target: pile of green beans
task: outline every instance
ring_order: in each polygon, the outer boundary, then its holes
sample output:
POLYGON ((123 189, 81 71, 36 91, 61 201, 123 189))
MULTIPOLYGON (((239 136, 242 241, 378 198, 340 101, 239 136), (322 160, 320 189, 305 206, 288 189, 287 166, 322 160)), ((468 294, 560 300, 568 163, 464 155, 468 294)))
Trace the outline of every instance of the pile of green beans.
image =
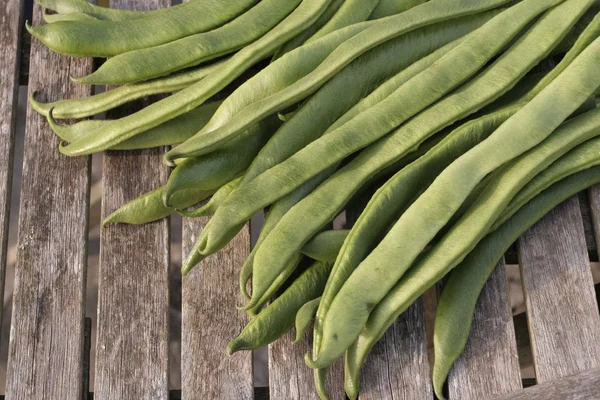
POLYGON ((252 318, 227 347, 228 353, 266 346, 296 328, 294 343, 302 342, 313 325, 312 350, 304 359, 314 371, 315 390, 322 399, 328 398, 325 382, 328 367, 340 357, 345 357, 345 391, 352 400, 359 396, 361 368, 372 348, 396 319, 421 295, 448 274, 435 319, 433 385, 439 399, 449 372, 466 345, 477 298, 498 261, 511 243, 558 203, 600 181, 600 110, 597 106, 600 87, 600 6, 593 0, 191 0, 169 8, 140 12, 99 7, 84 0, 35 0, 46 9, 45 25, 26 28, 50 49, 69 56, 110 58, 88 76, 71 78, 78 84, 122 85, 88 97, 45 102, 42 87, 29 98, 32 108, 45 117, 57 137, 59 151, 69 157, 101 152, 164 148, 164 168, 173 168, 168 183, 121 206, 106 217, 102 224, 145 224, 178 213, 186 218, 211 217, 181 268, 184 275, 233 239, 256 212, 268 210, 257 243, 239 269, 240 310, 252 318), (103 119, 101 114, 133 101, 157 94, 162 98, 117 120, 103 119), (350 229, 330 229, 335 218, 359 200, 366 205, 350 229))

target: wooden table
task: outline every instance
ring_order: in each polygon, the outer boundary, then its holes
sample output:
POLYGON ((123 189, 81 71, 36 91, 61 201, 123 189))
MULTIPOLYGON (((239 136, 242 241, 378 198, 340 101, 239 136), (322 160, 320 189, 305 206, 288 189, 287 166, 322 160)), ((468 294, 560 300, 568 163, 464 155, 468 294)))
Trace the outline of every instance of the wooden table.
MULTIPOLYGON (((27 115, 14 297, 9 353, 6 399, 86 399, 89 373, 95 375, 94 399, 250 399, 254 396, 275 399, 315 399, 311 373, 301 358, 309 347, 308 342, 292 347, 288 336, 269 347, 269 390, 253 388, 252 354, 247 352, 225 357, 225 344, 246 324, 246 316, 233 307, 241 302, 235 282, 238 269, 250 249, 250 227, 246 227, 225 250, 208 260, 182 281, 182 391, 168 391, 168 367, 170 227, 167 220, 143 226, 111 226, 102 231, 97 336, 96 343, 90 344, 89 323, 84 317, 87 259, 90 176, 90 158, 66 158, 57 151, 58 142, 43 118, 29 108, 27 115), (96 369, 89 372, 89 345, 96 346, 96 369)), ((590 257, 597 258, 595 243, 600 239, 600 186, 563 203, 526 233, 519 241, 517 254, 507 255, 520 263, 527 313, 512 319, 504 263, 499 264, 479 301, 468 348, 449 376, 448 392, 451 399, 600 399, 600 316, 590 268, 590 257), (529 347, 538 385, 523 390, 519 361, 529 347), (584 222, 590 227, 587 243, 584 222)), ((360 399, 433 399, 430 383, 423 303, 419 300, 399 319, 373 351, 365 366, 360 399)), ((1 50, 0 119, 0 217, 4 222, 0 227, 0 288, 4 287, 17 94, 22 45, 23 1, 6 0, 0 10, 1 50)), ((161 164, 164 149, 104 155, 102 208, 103 216, 129 200, 167 181, 168 171, 161 164)), ((90 87, 72 85, 68 75, 81 76, 93 70, 92 60, 58 56, 34 40, 30 50, 29 93, 39 90, 42 101, 90 95, 90 87)), ((111 7, 147 9, 170 6, 170 0, 110 0, 111 7)), ((187 253, 206 220, 184 220, 182 252, 187 253)), ((330 377, 336 388, 342 389, 342 366, 336 365, 330 377)), ((32 24, 41 24, 41 7, 35 6, 32 24)), ((345 398, 340 390, 332 392, 332 400, 345 398)), ((119 109, 113 116, 127 112, 119 109)))

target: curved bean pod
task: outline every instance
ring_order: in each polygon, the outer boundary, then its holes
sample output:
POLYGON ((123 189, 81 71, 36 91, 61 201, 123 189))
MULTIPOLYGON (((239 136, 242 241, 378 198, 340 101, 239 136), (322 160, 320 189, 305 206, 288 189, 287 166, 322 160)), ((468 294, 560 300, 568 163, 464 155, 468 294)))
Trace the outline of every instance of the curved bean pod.
POLYGON ((271 54, 282 44, 312 24, 319 16, 331 0, 303 0, 301 4, 283 21, 260 39, 236 53, 218 69, 209 75, 209 79, 204 79, 189 87, 184 89, 161 101, 154 103, 135 113, 115 121, 101 131, 90 133, 93 139, 66 147, 59 147, 61 153, 72 156, 88 154, 107 149, 113 145, 180 115, 199 106, 242 74, 245 70, 271 54))
MULTIPOLYGON (((495 8, 509 1, 507 0, 488 0, 475 3, 464 0, 454 0, 444 1, 434 0, 414 8, 405 13, 390 17, 382 21, 349 39, 336 48, 318 67, 298 81, 275 94, 256 102, 245 108, 224 125, 220 124, 218 129, 210 131, 207 127, 195 137, 178 147, 173 149, 165 155, 165 161, 168 165, 177 159, 198 155, 219 147, 236 136, 246 125, 251 124, 270 114, 275 113, 295 104, 313 93, 323 84, 360 55, 382 43, 423 26, 450 19, 473 14, 495 8)), ((554 0, 545 7, 550 6, 560 0, 554 0)), ((528 15, 529 11, 524 13, 528 15)))
MULTIPOLYGON (((432 103, 474 73, 510 40, 511 36, 517 33, 529 18, 534 18, 536 10, 541 12, 551 4, 545 1, 539 2, 527 0, 493 18, 438 61, 435 66, 427 69, 406 83, 386 99, 355 118, 337 130, 314 141, 288 159, 255 178, 253 184, 242 186, 225 201, 198 238, 196 247, 201 256, 212 254, 224 246, 232 228, 237 228, 241 221, 247 220, 257 210, 271 203, 317 173, 376 140, 432 103), (422 96, 415 97, 414 93, 424 92, 422 96), (476 55, 472 52, 473 47, 478 49, 476 55), (387 116, 382 121, 381 115, 387 116), (501 26, 502 33, 498 34, 501 26)), ((489 89, 480 94, 480 88, 491 86, 487 79, 479 77, 473 81, 480 84, 465 95, 465 88, 473 87, 472 81, 461 89, 461 105, 466 97, 476 110, 487 100, 491 101, 505 90, 507 85, 514 84, 521 77, 505 76, 503 68, 512 68, 514 58, 501 57, 504 62, 493 68, 494 90, 489 89), (483 100, 476 101, 472 96, 474 91, 477 99, 485 96, 483 100)), ((263 283, 268 282, 277 269, 266 268, 286 261, 279 251, 275 263, 272 257, 277 235, 273 237, 268 246, 261 246, 263 258, 260 263, 265 266, 264 276, 252 281, 263 283)), ((546 49, 536 42, 533 50, 527 47, 528 55, 517 54, 520 65, 525 64, 522 75, 530 68, 529 62, 546 49)), ((298 237, 306 232, 292 233, 290 237, 297 238, 300 246, 313 235, 298 237)), ((401 148, 408 150, 418 148, 420 140, 406 147, 404 139, 401 148)), ((303 217, 302 228, 315 225, 315 220, 308 221, 303 217)), ((419 115, 403 127, 409 126, 419 119, 419 115)), ((330 199, 318 204, 329 204, 330 199)), ((397 135, 388 135, 383 141, 397 135)), ((361 158, 360 154, 350 164, 361 158)), ((469 115, 468 109, 461 114, 469 115)), ((457 107, 453 105, 451 109, 455 112, 457 107)), ((434 119, 440 119, 444 113, 434 119)), ((293 226, 286 223, 281 226, 293 226)), ((454 94, 453 99, 458 100, 454 94)))
POLYGON ((63 100, 47 103, 38 102, 35 98, 36 92, 32 93, 29 100, 33 109, 47 118, 52 108, 54 118, 61 119, 76 119, 89 117, 114 108, 125 103, 155 94, 168 93, 184 89, 196 83, 219 69, 229 60, 225 59, 202 67, 163 78, 135 84, 121 86, 99 94, 84 98, 63 100))
MULTIPOLYGON (((544 186, 544 190, 521 203, 521 207, 498 225, 497 231, 493 228, 451 273, 440 298, 435 320, 434 337, 434 353, 433 384, 438 397, 442 398, 442 389, 452 365, 458 358, 466 345, 477 300, 482 289, 498 262, 509 247, 533 224, 558 204, 582 190, 600 181, 600 171, 598 153, 600 141, 596 138, 584 143, 561 158, 527 184, 511 202, 515 202, 521 193, 533 184, 537 186, 544 186), (583 148, 594 140, 595 144, 589 148, 595 153, 595 166, 591 167, 587 162, 580 165, 578 156, 573 157, 573 152, 584 152, 583 148), (571 175, 561 168, 555 169, 557 163, 568 167, 569 171, 578 170, 571 175), (544 182, 540 185, 540 179, 544 182)), ((506 209, 501 216, 507 215, 506 209)))
POLYGON ((163 14, 171 8, 177 7, 181 7, 181 5, 154 10, 146 11, 139 11, 118 9, 103 7, 93 4, 85 0, 34 0, 43 7, 61 13, 57 15, 69 13, 81 13, 86 14, 100 20, 105 20, 120 21, 129 20, 146 17, 149 15, 154 15, 163 14))
POLYGON ((63 21, 36 27, 26 24, 27 31, 51 49, 61 54, 84 57, 111 57, 129 51, 155 46, 173 41, 184 37, 216 28, 231 20, 251 7, 257 0, 198 0, 169 8, 164 12, 126 21, 96 20, 74 21, 63 21))
POLYGON ((377 19, 404 12, 410 9, 427 1, 428 0, 381 0, 377 6, 370 15, 370 19, 377 19))
POLYGON ((305 334, 308 330, 316 312, 320 299, 319 297, 306 303, 301 307, 296 316, 295 321, 296 336, 293 344, 299 343, 303 338, 305 334))
POLYGON ((263 311, 250 321, 237 338, 228 343, 228 354, 241 350, 249 350, 259 348, 275 341, 293 327, 296 314, 303 305, 319 296, 332 267, 331 263, 316 262, 293 282, 288 289, 263 311))
POLYGON ((200 207, 192 210, 185 210, 179 209, 178 213, 184 217, 195 218, 205 216, 212 216, 221 203, 238 187, 243 177, 242 175, 218 189, 206 204, 201 205, 200 207))
POLYGON ((381 0, 346 0, 328 22, 305 42, 308 43, 325 36, 330 33, 350 25, 361 22, 366 21, 373 10, 381 0))
POLYGON ((301 251, 303 254, 315 260, 320 261, 335 262, 338 254, 350 230, 327 230, 316 235, 304 245, 301 251))
MULTIPOLYGON (((173 145, 183 142, 197 132, 198 127, 205 125, 213 115, 220 103, 215 101, 214 103, 209 103, 149 130, 114 146, 109 150, 131 150, 173 145)), ((83 139, 91 132, 109 124, 110 120, 85 120, 72 125, 61 125, 56 122, 53 117, 53 110, 51 110, 48 116, 48 121, 50 126, 56 135, 66 142, 73 143, 83 139)))
MULTIPOLYGON (((495 140, 501 140, 512 122, 521 121, 523 129, 530 129, 528 136, 516 134, 524 144, 517 152, 542 140, 540 144, 508 163, 487 187, 457 224, 398 281, 373 309, 360 335, 347 352, 347 386, 353 396, 358 390, 360 368, 369 350, 393 322, 416 298, 458 264, 474 248, 518 191, 538 173, 575 146, 600 134, 600 109, 592 110, 567 122, 553 132, 552 128, 565 114, 552 118, 548 111, 555 111, 556 97, 549 99, 545 97, 560 86, 572 84, 575 88, 573 92, 561 90, 562 94, 576 96, 584 81, 576 82, 573 75, 563 80, 571 72, 568 67, 566 71, 489 138, 475 149, 460 158, 442 173, 433 185, 414 203, 424 207, 423 201, 430 202, 431 189, 444 181, 456 166, 465 167, 464 161, 482 156, 480 151, 488 151, 487 145, 499 145, 495 140), (542 122, 549 119, 553 122, 542 122)), ((600 62, 600 39, 582 53, 582 59, 589 55, 600 62)), ((600 83, 600 72, 597 77, 586 82, 597 88, 600 83)), ((461 179, 460 185, 453 185, 454 191, 469 179, 461 179)), ((410 208, 400 219, 399 223, 403 223, 403 216, 412 214, 410 208)), ((332 304, 330 313, 334 313, 337 297, 332 304)), ((482 169, 489 171, 486 164, 478 163, 482 169)), ((492 163, 497 165, 498 158, 507 160, 502 154, 492 163)), ((454 199, 444 198, 446 204, 454 199)), ((580 58, 571 65, 576 67, 580 58)), ((346 283, 351 284, 354 274, 346 283)), ((349 286, 344 285, 340 294, 349 286)), ((378 253, 377 248, 371 255, 378 253)), ((582 103, 584 99, 574 101, 582 103)))
POLYGON ((157 46, 149 47, 123 53, 109 59, 91 74, 73 81, 82 84, 122 84, 143 81, 167 75, 173 72, 194 66, 235 51, 253 42, 262 36, 279 23, 297 7, 301 0, 289 0, 282 2, 278 0, 263 0, 247 11, 230 22, 216 29, 188 36, 157 46))

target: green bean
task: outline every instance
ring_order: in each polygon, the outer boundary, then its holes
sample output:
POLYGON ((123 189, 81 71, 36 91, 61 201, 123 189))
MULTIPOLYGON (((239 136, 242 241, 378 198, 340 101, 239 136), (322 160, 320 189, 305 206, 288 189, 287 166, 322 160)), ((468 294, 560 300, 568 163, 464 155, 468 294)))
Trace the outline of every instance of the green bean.
POLYGON ((184 158, 208 152, 234 138, 245 126, 297 103, 316 91, 325 82, 359 56, 380 44, 417 28, 453 18, 474 14, 498 7, 510 0, 488 0, 475 3, 464 0, 433 0, 399 15, 386 18, 357 35, 349 39, 336 48, 318 67, 298 81, 275 94, 256 102, 242 110, 228 121, 221 121, 218 128, 211 131, 206 127, 195 137, 189 140, 184 144, 172 150, 165 155, 165 162, 168 164, 179 158, 184 158))
POLYGON ((81 84, 122 84, 142 81, 163 76, 176 71, 191 67, 233 52, 253 42, 262 36, 279 23, 297 7, 301 0, 290 0, 283 2, 279 0, 263 0, 247 11, 232 21, 216 29, 181 38, 161 45, 139 49, 120 54, 108 60, 94 72, 75 81, 81 84))
POLYGON ((47 24, 62 21, 76 21, 95 20, 99 19, 91 15, 81 12, 71 12, 64 14, 51 14, 43 13, 43 19, 47 24))
MULTIPOLYGON (((188 138, 197 132, 198 127, 205 125, 213 115, 220 102, 209 103, 149 130, 114 146, 110 150, 131 150, 173 145, 184 142, 188 138)), ((87 120, 71 125, 60 125, 53 119, 53 110, 48 115, 48 122, 54 133, 66 142, 73 143, 83 139, 92 131, 100 128, 111 122, 104 120, 87 120)))
MULTIPOLYGON (((530 226, 558 204, 582 190, 600 181, 600 171, 597 146, 600 142, 597 138, 584 143, 561 158, 533 179, 519 194, 536 182, 544 174, 544 181, 553 181, 544 190, 522 203, 522 207, 500 224, 496 220, 497 230, 492 229, 451 273, 440 298, 436 315, 434 337, 434 349, 435 359, 433 373, 434 388, 438 397, 442 398, 442 388, 452 365, 461 354, 467 342, 477 298, 490 275, 505 252, 530 226), (579 157, 572 157, 573 152, 581 151, 594 140, 596 159, 595 166, 579 164, 579 157), (549 173, 557 163, 568 165, 570 170, 577 169, 578 171, 571 175, 561 172, 557 175, 549 173)), ((502 215, 508 214, 506 209, 502 215)), ((516 201, 516 196, 511 203, 516 201)))
POLYGON ((241 350, 249 350, 259 348, 275 341, 293 327, 296 314, 303 305, 319 296, 332 267, 331 263, 316 262, 293 282, 288 289, 263 311, 250 321, 237 338, 228 343, 228 354, 241 350))
POLYGON ((174 196, 180 191, 192 188, 207 190, 215 190, 234 179, 247 169, 253 159, 279 125, 279 120, 274 116, 252 127, 242 136, 228 146, 206 155, 200 157, 187 159, 177 166, 170 176, 164 192, 164 204, 168 207, 183 208, 187 207, 173 201, 174 196))
POLYGON ((275 61, 285 54, 290 52, 298 47, 302 46, 307 40, 326 24, 337 11, 344 2, 346 0, 332 0, 330 4, 316 21, 315 23, 280 47, 275 53, 272 60, 275 61))
POLYGON ((73 156, 78 155, 89 154, 109 148, 116 142, 120 142, 197 107, 241 75, 245 70, 273 53, 277 47, 297 34, 314 22, 331 0, 303 0, 301 4, 283 21, 260 39, 236 53, 217 70, 201 81, 161 101, 154 103, 135 113, 115 121, 101 131, 91 133, 95 140, 81 142, 76 146, 60 147, 59 150, 64 154, 73 156))
POLYGON ((147 82, 121 86, 99 94, 84 98, 63 100, 47 103, 38 102, 35 98, 36 91, 30 97, 30 103, 33 109, 44 116, 48 117, 49 112, 52 108, 54 118, 61 119, 76 119, 89 117, 104 112, 131 101, 155 94, 168 93, 184 89, 196 83, 212 73, 219 70, 229 59, 225 59, 202 67, 147 82))
MULTIPOLYGON (((168 216, 175 212, 174 208, 165 207, 162 201, 164 186, 151 192, 145 194, 124 205, 105 218, 102 225, 105 226, 111 223, 139 224, 143 224, 159 220, 168 216)), ((189 206, 196 204, 209 197, 214 192, 196 189, 189 189, 185 191, 179 192, 177 201, 182 204, 189 206)))
POLYGON ((59 53, 72 56, 89 57, 111 57, 129 51, 155 46, 173 41, 194 34, 211 30, 218 27, 231 20, 251 7, 257 0, 198 0, 169 8, 164 12, 126 21, 96 20, 72 21, 63 21, 36 27, 26 26, 31 35, 35 37, 51 49, 59 53))
MULTIPOLYGON (((390 310, 384 301, 378 305, 413 262, 420 252, 451 217, 472 190, 486 175, 535 146, 550 135, 600 84, 600 72, 593 67, 600 59, 600 39, 597 39, 552 82, 538 95, 478 146, 457 159, 439 175, 433 183, 404 213, 386 236, 367 258, 357 267, 335 297, 323 322, 323 336, 321 350, 316 359, 315 366, 327 365, 347 349, 359 335, 362 328, 370 316, 377 320, 374 324, 381 324, 384 312, 370 313, 376 306, 381 310, 390 310), (362 294, 360 299, 348 292, 359 280, 362 294), (349 301, 354 305, 351 316, 344 310, 349 301), (403 240, 408 230, 411 240, 403 240), (374 266, 377 274, 373 276, 374 266), (334 319, 336 327, 331 325, 334 319), (504 151, 493 151, 500 148, 504 151)), ((456 237, 452 234, 466 224, 460 223, 470 216, 498 181, 493 180, 476 202, 436 247, 427 254, 420 264, 438 256, 437 248, 445 248, 449 237, 456 237)), ((470 234, 455 242, 455 249, 445 252, 447 257, 454 257, 459 249, 472 243, 465 238, 479 233, 474 227, 470 234)), ((545 143, 554 143, 562 137, 557 130, 545 143)), ((488 208, 505 199, 501 196, 496 199, 488 200, 488 208)), ((445 266, 437 261, 431 269, 436 270, 445 266)), ((564 125, 572 127, 572 121, 582 121, 580 116, 564 125)), ((393 289, 387 298, 393 299, 396 293, 393 289)), ((519 166, 522 174, 530 171, 526 168, 519 166)), ((370 332, 378 334, 384 334, 378 329, 370 332)), ((406 276, 412 276, 413 267, 406 276)), ((555 9, 564 12, 563 6, 555 9)), ((507 189, 512 186, 504 182, 507 189)), ((577 139, 574 135, 571 142, 577 139)))
MULTIPOLYGON (((352 395, 357 393, 360 368, 369 350, 393 322, 416 298, 453 268, 475 247, 517 192, 537 174, 570 149, 588 139, 600 134, 600 109, 596 109, 572 119, 552 133, 553 127, 568 115, 564 110, 560 116, 554 116, 554 112, 559 112, 556 95, 560 94, 571 98, 575 104, 582 103, 585 99, 578 98, 580 88, 600 85, 600 73, 596 73, 595 79, 578 68, 586 65, 577 65, 588 56, 596 62, 600 61, 600 39, 598 39, 560 76, 494 134, 474 150, 461 157, 447 169, 414 205, 424 206, 421 199, 430 204, 430 190, 445 179, 447 173, 454 174, 453 167, 472 157, 481 157, 481 151, 486 151, 486 157, 495 159, 494 164, 501 159, 508 160, 510 156, 489 153, 488 145, 498 146, 497 140, 507 143, 520 143, 509 149, 505 146, 505 152, 522 151, 542 139, 540 144, 509 162, 488 186, 457 224, 399 280, 393 279, 400 274, 386 277, 397 282, 374 308, 357 340, 347 352, 347 387, 352 395), (521 132, 511 138, 502 138, 509 128, 515 132, 513 123, 520 123, 521 132), (578 71, 581 79, 587 74, 588 80, 577 81, 578 71), (525 129, 530 131, 525 138, 521 131, 525 129), (562 86, 558 93, 553 90, 562 86)), ((459 185, 453 184, 453 191, 467 183, 468 178, 460 180, 459 185)), ((480 161, 477 165, 485 171, 491 171, 480 161)), ((442 202, 448 204, 454 200, 447 196, 442 202)), ((400 222, 411 213, 410 209, 400 218, 400 222)), ((334 313, 337 297, 329 312, 334 313)), ((351 284, 354 274, 346 283, 351 284)), ((345 284, 340 293, 349 287, 345 284)), ((473 175, 480 175, 475 170, 473 175)))
POLYGON ((316 235, 304 245, 301 251, 305 255, 315 260, 320 261, 335 262, 338 254, 349 232, 348 230, 327 230, 316 235))
MULTIPOLYGON (((533 10, 549 7, 551 3, 534 1, 530 4, 528 0, 498 15, 439 60, 434 67, 427 69, 400 87, 394 94, 335 131, 314 141, 290 158, 255 178, 252 185, 242 186, 225 201, 205 228, 198 240, 196 247, 199 254, 205 256, 216 252, 226 243, 225 239, 231 235, 230 230, 236 228, 256 211, 292 190, 297 185, 346 156, 379 138, 436 100, 472 74, 509 40, 511 32, 518 33, 514 24, 526 24, 527 15, 533 19, 533 10), (425 90, 424 95, 415 97, 414 92, 420 93, 425 90), (500 26, 503 34, 496 34, 500 26), (386 116, 385 120, 380 119, 382 115, 386 116), (475 54, 473 48, 479 49, 475 54)), ((272 265, 285 264, 285 258, 280 250, 276 262, 271 258, 278 235, 272 235, 268 246, 261 246, 257 254, 263 253, 261 276, 252 283, 266 284, 277 271, 272 265)), ((322 222, 308 221, 302 217, 303 232, 285 233, 286 238, 297 238, 300 246, 314 234, 314 227, 322 222), (306 226, 311 230, 311 234, 300 239, 299 235, 306 235, 306 226)), ((500 95, 505 88, 501 86, 492 94, 490 88, 482 94, 478 87, 471 91, 492 100, 494 95, 500 95)), ((527 60, 544 50, 536 41, 534 50, 527 49, 529 53, 523 57, 518 53, 519 59, 527 60)), ((512 57, 493 70, 499 69, 513 63, 512 57)), ((401 146, 406 149, 417 148, 420 142, 416 141, 411 147, 401 146)), ((478 85, 491 86, 486 78, 478 85)), ((294 217, 289 216, 287 222, 301 214, 293 213, 294 217)), ((480 107, 483 101, 477 101, 474 107, 480 107)), ((292 226, 287 223, 281 225, 282 229, 292 226)), ((501 79, 496 79, 495 86, 500 82, 507 84, 501 79)), ((329 204, 330 199, 318 204, 329 204)), ((316 192, 309 197, 316 199, 316 192)), ((296 247, 289 247, 289 253, 296 247)), ((468 99, 473 101, 471 92, 468 99)), ((471 83, 464 87, 472 87, 471 83)), ((411 121, 418 120, 418 116, 411 121)))
POLYGON ((309 43, 328 34, 337 30, 353 24, 365 21, 368 19, 370 14, 380 1, 381 0, 346 0, 328 22, 312 36, 308 39, 306 43, 309 43))
POLYGON ((381 0, 377 6, 370 15, 370 19, 377 19, 404 12, 410 9, 427 1, 428 0, 381 0))
POLYGON ((308 330, 316 312, 320 299, 319 297, 304 304, 300 309, 296 315, 295 321, 296 335, 295 339, 292 344, 298 344, 303 338, 308 330))
POLYGON ((242 180, 243 176, 237 178, 219 188, 206 204, 201 205, 200 207, 192 210, 178 210, 178 213, 184 217, 195 218, 205 216, 212 216, 216 210, 222 202, 227 197, 238 187, 242 180))
POLYGON ((181 5, 177 6, 162 8, 156 10, 144 11, 138 11, 109 8, 98 6, 85 0, 37 0, 35 1, 43 7, 55 11, 61 14, 70 13, 83 13, 91 16, 97 19, 105 20, 122 21, 146 17, 150 15, 154 15, 163 14, 172 8, 181 7, 181 5))

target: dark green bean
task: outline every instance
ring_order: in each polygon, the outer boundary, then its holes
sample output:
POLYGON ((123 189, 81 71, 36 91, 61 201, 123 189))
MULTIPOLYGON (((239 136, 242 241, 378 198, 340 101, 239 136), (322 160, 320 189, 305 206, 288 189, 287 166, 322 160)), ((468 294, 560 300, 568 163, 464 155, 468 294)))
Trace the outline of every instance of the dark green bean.
POLYGON ((211 30, 218 27, 231 20, 251 7, 257 0, 198 0, 169 8, 162 13, 152 14, 136 19, 124 21, 98 20, 70 21, 63 21, 32 28, 27 22, 27 30, 35 37, 51 49, 64 55, 87 57, 110 57, 129 51, 155 46, 173 41, 194 34, 211 30))
POLYGON ((122 84, 142 81, 167 75, 173 72, 201 64, 213 59, 233 52, 253 42, 262 36, 279 23, 297 7, 301 0, 263 0, 246 12, 225 25, 213 30, 189 36, 160 45, 126 52, 111 58, 91 74, 74 80, 81 84, 122 84))
POLYGON ((296 336, 293 342, 294 344, 298 344, 303 338, 306 332, 307 332, 314 317, 321 297, 319 297, 306 303, 301 307, 296 316, 295 320, 296 336))
POLYGON ((262 347, 276 340, 293 327, 296 314, 303 305, 319 296, 324 286, 332 266, 331 263, 317 262, 304 272, 272 303, 254 318, 250 322, 242 331, 239 336, 228 344, 228 354, 241 350, 249 350, 262 347))

